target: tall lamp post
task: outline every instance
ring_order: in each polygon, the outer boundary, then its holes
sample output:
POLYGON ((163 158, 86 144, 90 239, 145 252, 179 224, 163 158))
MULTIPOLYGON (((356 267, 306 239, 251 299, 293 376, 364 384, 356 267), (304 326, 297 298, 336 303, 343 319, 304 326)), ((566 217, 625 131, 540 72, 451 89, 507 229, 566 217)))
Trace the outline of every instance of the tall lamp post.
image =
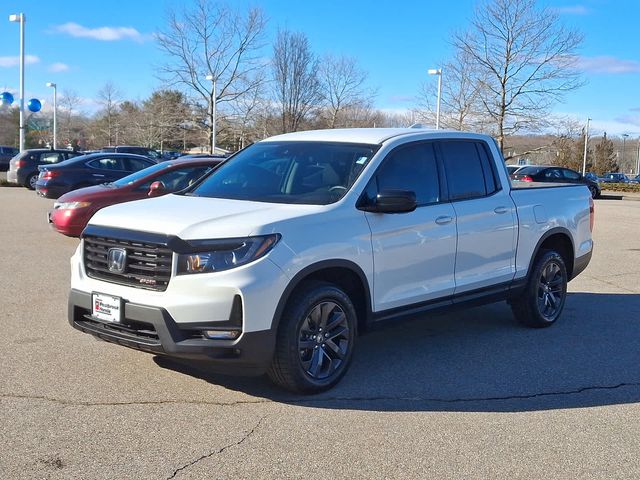
POLYGON ((214 155, 216 146, 216 105, 217 101, 216 94, 216 81, 214 75, 207 75, 206 79, 212 82, 212 97, 210 102, 211 120, 211 126, 212 130, 211 139, 211 154, 214 155))
POLYGON ((582 174, 585 175, 586 173, 586 163, 587 159, 588 143, 589 129, 591 118, 588 118, 587 121, 585 131, 585 142, 584 146, 583 165, 582 174))
POLYGON ((46 83, 47 87, 53 88, 54 91, 53 100, 53 149, 57 149, 57 84, 50 82, 46 83))
POLYGON ((629 135, 625 133, 626 134, 622 134, 623 142, 623 149, 622 156, 621 167, 624 168, 623 166, 625 162, 625 155, 626 139, 629 135))
POLYGON ((24 35, 26 16, 22 13, 17 14, 13 14, 9 16, 9 22, 16 22, 20 23, 20 82, 19 93, 20 97, 19 110, 19 144, 20 152, 24 151, 25 137, 24 110, 24 70, 25 60, 24 41, 25 35, 24 35))
POLYGON ((428 72, 429 75, 438 75, 438 88, 437 97, 436 118, 436 129, 439 129, 440 123, 440 112, 441 98, 442 76, 442 69, 429 69, 428 72))

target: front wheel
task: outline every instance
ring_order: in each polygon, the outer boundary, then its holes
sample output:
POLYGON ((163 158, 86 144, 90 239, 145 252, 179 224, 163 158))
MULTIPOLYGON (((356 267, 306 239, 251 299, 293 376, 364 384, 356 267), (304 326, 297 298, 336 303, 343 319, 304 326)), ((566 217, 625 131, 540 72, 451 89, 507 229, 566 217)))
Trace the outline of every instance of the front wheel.
POLYGON ((565 304, 568 278, 565 263, 561 255, 553 250, 543 250, 537 257, 535 262, 524 293, 519 297, 511 301, 512 310, 516 318, 525 325, 538 328, 552 325, 560 315, 565 304))
POLYGON ((274 358, 268 373, 272 381, 286 389, 299 393, 316 393, 331 388, 345 375, 350 363, 355 342, 357 320, 355 308, 348 295, 337 286, 324 282, 313 282, 304 286, 294 294, 287 304, 278 329, 274 358))

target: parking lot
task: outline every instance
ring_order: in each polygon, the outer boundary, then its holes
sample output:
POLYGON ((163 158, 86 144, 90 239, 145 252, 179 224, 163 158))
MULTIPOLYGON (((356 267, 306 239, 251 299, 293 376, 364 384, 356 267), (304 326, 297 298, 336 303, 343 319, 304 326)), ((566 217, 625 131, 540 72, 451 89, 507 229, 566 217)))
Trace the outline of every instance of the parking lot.
POLYGON ((78 242, 51 231, 44 218, 52 203, 23 188, 0 187, 0 243, 2 247, 0 313, 3 340, 0 344, 0 470, 3 478, 133 478, 137 479, 212 478, 640 478, 640 233, 640 201, 596 200, 595 254, 588 269, 571 284, 564 314, 552 329, 532 330, 517 325, 505 303, 404 323, 360 337, 352 369, 335 389, 312 397, 293 396, 276 389, 265 378, 236 378, 210 374, 205 365, 187 365, 101 342, 70 328, 66 318, 69 260, 78 242))

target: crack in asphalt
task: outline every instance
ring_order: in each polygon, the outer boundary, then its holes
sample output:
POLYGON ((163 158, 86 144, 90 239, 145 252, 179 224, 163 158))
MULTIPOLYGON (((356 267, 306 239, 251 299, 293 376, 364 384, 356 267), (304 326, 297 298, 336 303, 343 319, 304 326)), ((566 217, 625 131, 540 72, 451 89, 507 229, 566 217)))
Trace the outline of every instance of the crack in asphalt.
POLYGON ((59 404, 65 406, 125 406, 177 404, 206 405, 225 407, 243 405, 281 403, 290 404, 324 404, 332 402, 348 402, 352 401, 365 402, 387 401, 447 403, 447 404, 515 400, 523 400, 542 397, 570 395, 575 395, 590 391, 609 390, 614 390, 627 387, 640 387, 640 383, 624 382, 619 384, 581 387, 573 390, 543 392, 528 394, 482 397, 456 398, 434 398, 419 396, 341 396, 315 398, 311 397, 244 400, 229 402, 220 402, 193 400, 166 400, 119 402, 79 402, 44 396, 11 394, 0 394, 0 398, 40 400, 59 404))
POLYGON ((167 477, 167 480, 170 480, 176 477, 177 474, 203 460, 210 458, 215 455, 221 454, 226 450, 233 447, 239 446, 243 443, 250 437, 251 437, 261 424, 267 417, 266 415, 261 417, 252 429, 242 437, 239 441, 226 445, 220 449, 214 450, 207 454, 205 454, 194 460, 176 469, 171 476, 167 477))

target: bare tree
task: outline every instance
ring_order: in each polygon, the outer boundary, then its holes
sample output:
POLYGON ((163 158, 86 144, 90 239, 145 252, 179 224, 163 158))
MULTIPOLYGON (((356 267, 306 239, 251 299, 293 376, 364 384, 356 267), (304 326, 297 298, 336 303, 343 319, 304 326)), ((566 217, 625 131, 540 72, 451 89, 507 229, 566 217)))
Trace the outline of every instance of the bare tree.
POLYGON ((273 49, 273 73, 275 98, 280 110, 282 132, 289 132, 298 130, 302 121, 313 108, 317 107, 320 100, 319 82, 317 73, 318 69, 318 61, 311 51, 306 34, 279 29, 273 49))
POLYGON ((537 8, 535 0, 485 0, 477 7, 468 32, 455 34, 453 42, 456 49, 471 60, 480 73, 478 80, 481 84, 479 91, 484 109, 492 119, 495 126, 495 133, 500 146, 504 148, 505 136, 526 128, 533 128, 543 123, 550 106, 567 92, 579 87, 582 83, 576 65, 575 54, 582 41, 582 35, 575 30, 567 28, 560 22, 558 14, 550 8, 537 8))
POLYGON ((117 122, 118 118, 118 108, 122 98, 121 93, 111 81, 109 81, 99 90, 97 95, 98 101, 102 108, 102 113, 104 124, 103 130, 108 145, 114 145, 114 139, 116 144, 118 141, 118 126, 117 122))
MULTIPOLYGON (((166 28, 158 33, 157 40, 160 48, 168 57, 168 62, 160 67, 160 75, 171 85, 185 87, 210 105, 214 102, 224 108, 227 103, 233 102, 245 95, 250 95, 261 83, 264 79, 259 73, 264 66, 261 62, 259 51, 262 47, 265 27, 265 21, 262 11, 256 8, 249 9, 246 13, 241 13, 222 3, 217 3, 210 0, 200 0, 190 9, 185 8, 182 12, 169 11, 166 28), (214 100, 213 89, 214 81, 216 86, 216 94, 214 100), (213 76, 213 82, 205 78, 209 75, 213 76)), ((210 139, 212 134, 213 116, 210 112, 210 121, 208 128, 210 139)))
POLYGON ((366 89, 365 84, 368 74, 359 67, 355 58, 344 56, 336 57, 332 55, 325 55, 320 62, 318 70, 320 92, 327 115, 327 128, 335 128, 339 126, 345 126, 345 119, 341 119, 343 113, 359 104, 363 104, 373 98, 373 92, 366 89))
MULTIPOLYGON (((482 105, 480 92, 483 82, 479 80, 482 74, 476 67, 474 63, 467 53, 463 51, 458 51, 452 60, 444 64, 442 70, 444 78, 441 95, 441 118, 440 122, 443 127, 458 130, 481 130, 483 123, 482 105)), ((435 103, 437 99, 437 93, 436 82, 428 81, 423 84, 418 97, 419 106, 418 115, 421 121, 426 121, 430 123, 435 123, 435 103)))
POLYGON ((64 90, 58 101, 59 111, 59 117, 61 121, 61 132, 66 143, 69 144, 74 145, 81 135, 81 123, 79 117, 80 113, 79 110, 82 100, 75 90, 64 90))

